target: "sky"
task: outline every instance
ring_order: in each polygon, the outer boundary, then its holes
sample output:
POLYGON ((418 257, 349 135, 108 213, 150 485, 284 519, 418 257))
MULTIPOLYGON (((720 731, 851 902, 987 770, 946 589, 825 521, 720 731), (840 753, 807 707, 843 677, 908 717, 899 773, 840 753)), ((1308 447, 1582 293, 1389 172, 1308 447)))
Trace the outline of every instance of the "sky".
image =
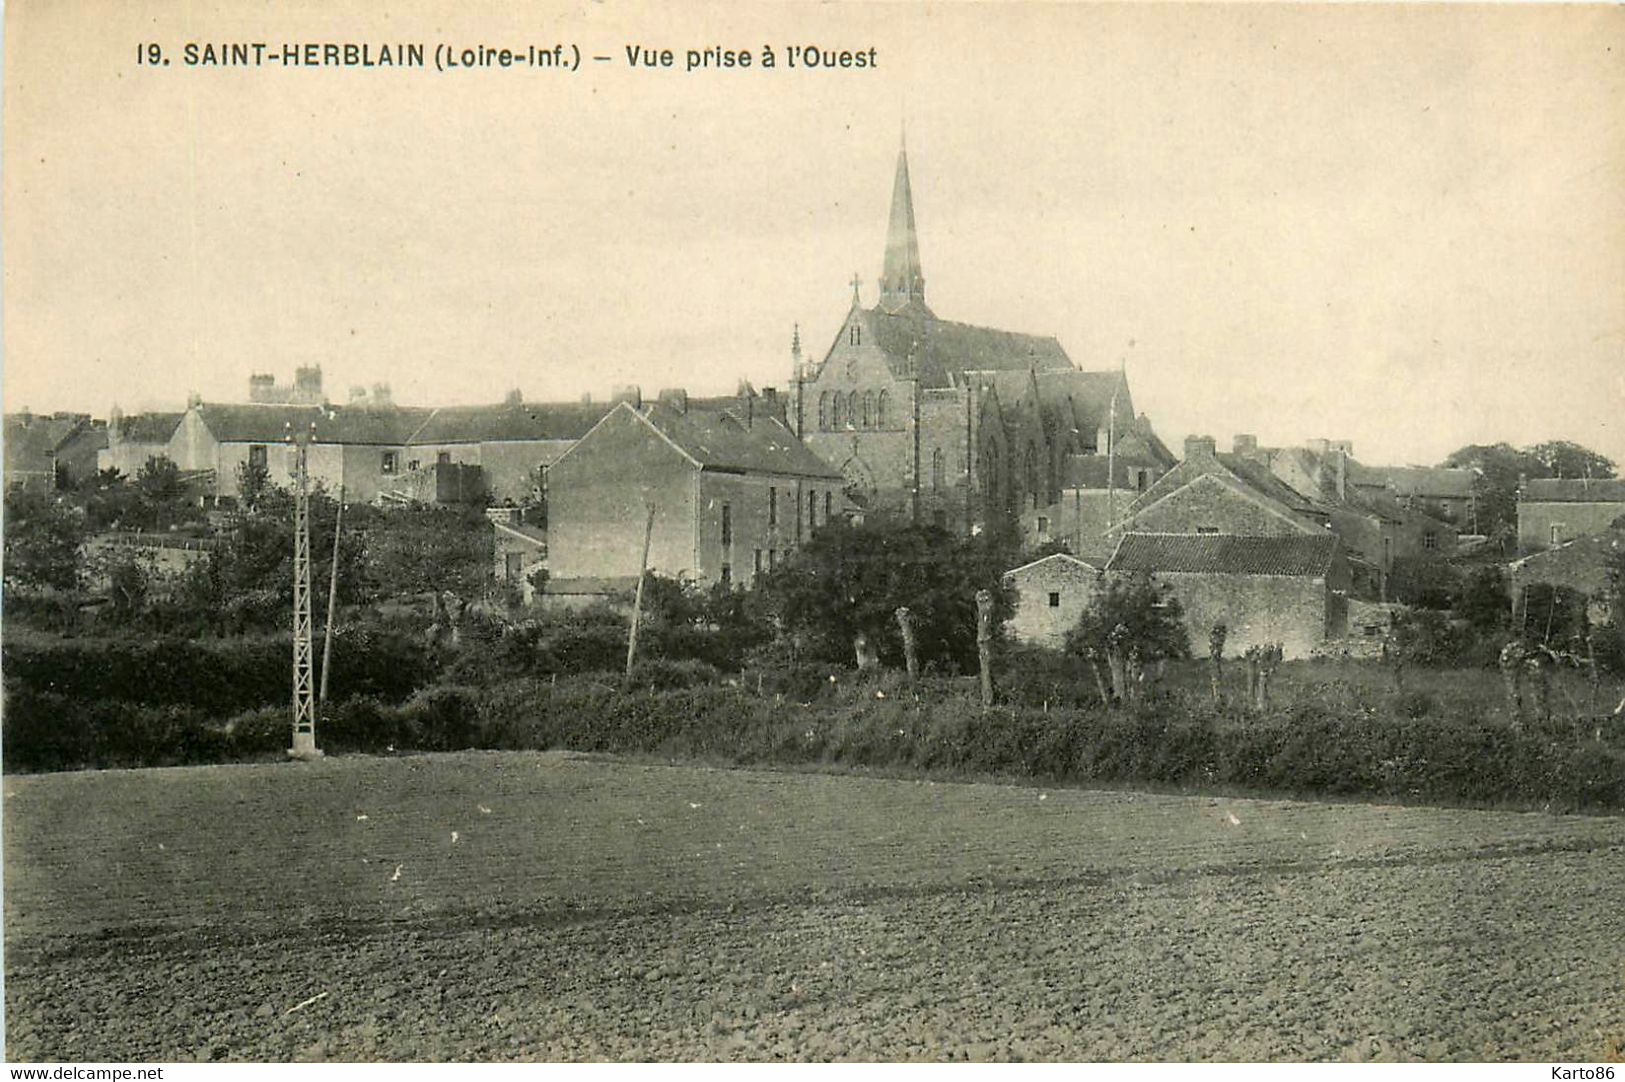
POLYGON ((1625 7, 1590 6, 690 4, 360 4, 9 0, 4 17, 4 409, 178 408, 192 391, 212 400, 243 400, 249 374, 321 364, 330 396, 383 380, 405 404, 491 403, 516 386, 531 401, 605 395, 622 383, 714 393, 787 383, 792 326, 815 357, 828 349, 860 277, 863 303, 874 304, 896 153, 905 127, 928 302, 940 317, 1056 337, 1081 368, 1127 367, 1136 405, 1176 449, 1187 433, 1255 433, 1267 446, 1346 438, 1367 463, 1433 463, 1464 444, 1572 439, 1625 462, 1625 7), (423 42, 427 69, 187 67, 186 42, 423 42), (580 71, 432 67, 438 45, 578 47, 580 71), (874 68, 789 69, 790 45, 874 52, 874 68), (751 69, 684 71, 686 49, 749 49, 751 69), (629 67, 628 46, 674 50, 672 69, 629 67), (170 65, 137 64, 144 43, 158 43, 170 65))

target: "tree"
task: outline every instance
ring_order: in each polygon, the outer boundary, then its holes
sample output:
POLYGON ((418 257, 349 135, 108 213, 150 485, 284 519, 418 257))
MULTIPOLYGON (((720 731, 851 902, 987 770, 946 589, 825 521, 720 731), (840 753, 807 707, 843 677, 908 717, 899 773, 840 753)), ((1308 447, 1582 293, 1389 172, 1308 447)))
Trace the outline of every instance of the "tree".
POLYGON ((70 590, 77 586, 79 575, 79 548, 85 537, 85 515, 48 489, 29 486, 10 489, 5 495, 4 572, 6 580, 28 587, 70 590))
POLYGON ((1443 557, 1430 553, 1422 553, 1413 556, 1395 557, 1388 582, 1388 592, 1392 599, 1408 605, 1441 610, 1450 608, 1461 587, 1461 573, 1443 557))
POLYGON ((237 465, 236 476, 239 500, 243 507, 250 510, 256 509, 274 486, 271 481, 269 467, 265 463, 247 459, 237 465))
POLYGON ((1479 532, 1487 536, 1505 552, 1515 546, 1517 530, 1517 493, 1521 477, 1539 478, 1550 476, 1550 469, 1543 461, 1531 454, 1518 450, 1503 442, 1492 445, 1472 445, 1461 448, 1446 458, 1443 465, 1448 468, 1465 468, 1477 471, 1473 486, 1479 532))
POLYGON ((1510 622, 1511 612, 1507 581, 1504 571, 1499 566, 1482 566, 1473 570, 1458 586, 1451 607, 1455 614, 1481 632, 1493 632, 1502 629, 1510 622))
POLYGON ((1169 588, 1148 575, 1110 578, 1093 598, 1065 639, 1066 652, 1084 656, 1106 656, 1114 646, 1125 650, 1135 649, 1144 661, 1190 657, 1189 637, 1184 625, 1182 606, 1169 588))
POLYGON ((975 593, 984 588, 994 592, 996 624, 1001 624, 1011 610, 1011 599, 1001 580, 1012 556, 1003 546, 984 538, 961 539, 934 527, 873 520, 859 527, 835 522, 821 528, 784 563, 766 575, 761 586, 765 606, 811 655, 828 661, 851 662, 856 639, 863 635, 888 665, 903 664, 901 632, 894 612, 901 606, 911 610, 920 662, 949 664, 969 673, 977 669, 975 593))
POLYGON ((175 461, 163 456, 149 457, 138 472, 135 484, 143 517, 146 523, 157 529, 164 529, 188 517, 190 510, 187 497, 187 486, 175 461))
POLYGON ((1616 477, 1616 464, 1605 456, 1569 441, 1555 440, 1541 443, 1527 449, 1526 453, 1541 462, 1553 477, 1573 479, 1585 478, 1600 479, 1616 477))

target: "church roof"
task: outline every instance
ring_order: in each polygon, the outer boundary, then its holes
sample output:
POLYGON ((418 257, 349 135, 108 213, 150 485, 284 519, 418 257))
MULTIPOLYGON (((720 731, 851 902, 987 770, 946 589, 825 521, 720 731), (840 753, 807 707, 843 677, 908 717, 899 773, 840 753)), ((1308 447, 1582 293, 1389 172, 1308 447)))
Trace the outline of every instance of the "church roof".
POLYGON ((877 343, 887 356, 894 373, 904 379, 913 363, 925 388, 962 385, 966 372, 1071 369, 1072 363, 1054 336, 1034 336, 939 319, 919 306, 911 306, 891 314, 878 307, 870 312, 877 343))
POLYGON ((906 148, 900 148, 897 163, 880 288, 880 306, 886 311, 894 311, 914 301, 924 306, 924 281, 918 245, 907 159, 906 148))

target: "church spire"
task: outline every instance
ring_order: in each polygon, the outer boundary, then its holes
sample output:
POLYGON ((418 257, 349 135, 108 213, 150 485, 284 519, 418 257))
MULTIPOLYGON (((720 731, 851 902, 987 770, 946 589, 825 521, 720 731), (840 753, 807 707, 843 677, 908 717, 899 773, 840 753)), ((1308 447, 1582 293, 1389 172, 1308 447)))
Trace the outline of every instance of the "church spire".
POLYGON ((880 308, 889 313, 895 313, 915 301, 924 306, 924 280, 920 261, 905 143, 899 150, 880 288, 880 308))

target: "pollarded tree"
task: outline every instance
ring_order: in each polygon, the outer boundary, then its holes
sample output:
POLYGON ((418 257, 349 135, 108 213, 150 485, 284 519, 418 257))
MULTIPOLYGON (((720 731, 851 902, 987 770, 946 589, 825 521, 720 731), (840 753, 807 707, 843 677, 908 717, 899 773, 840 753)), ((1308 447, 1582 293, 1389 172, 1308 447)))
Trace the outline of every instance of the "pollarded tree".
POLYGON ((1010 595, 1001 582, 1012 556, 1005 547, 988 538, 961 539, 938 528, 876 521, 858 527, 835 522, 820 529, 762 581, 763 603, 788 632, 798 637, 811 655, 829 661, 852 662, 855 640, 863 635, 887 664, 902 665, 904 658, 896 610, 905 606, 911 611, 919 661, 949 664, 968 672, 977 670, 975 594, 981 588, 994 592, 996 628, 1011 611, 1010 595))
POLYGON ((1112 577, 1095 595, 1065 639, 1066 651, 1092 660, 1104 658, 1110 667, 1114 696, 1120 700, 1129 697, 1132 658, 1143 662, 1190 657, 1190 646, 1182 606, 1170 589, 1150 576, 1112 577))

